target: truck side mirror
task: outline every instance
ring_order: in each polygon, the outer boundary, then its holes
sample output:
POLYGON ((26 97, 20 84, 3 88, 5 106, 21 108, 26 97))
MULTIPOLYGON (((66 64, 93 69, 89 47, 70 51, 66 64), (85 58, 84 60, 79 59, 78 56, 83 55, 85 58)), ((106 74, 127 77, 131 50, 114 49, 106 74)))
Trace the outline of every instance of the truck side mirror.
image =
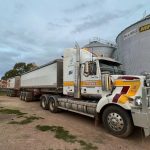
POLYGON ((112 86, 111 81, 110 74, 106 72, 107 73, 103 73, 102 76, 102 90, 104 91, 108 91, 112 90, 112 86))

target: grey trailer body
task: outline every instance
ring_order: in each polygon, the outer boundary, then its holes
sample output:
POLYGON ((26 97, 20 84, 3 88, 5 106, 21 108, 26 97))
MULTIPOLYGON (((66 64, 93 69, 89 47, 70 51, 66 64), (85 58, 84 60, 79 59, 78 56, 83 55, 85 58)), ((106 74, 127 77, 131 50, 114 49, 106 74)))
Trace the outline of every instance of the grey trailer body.
POLYGON ((10 96, 18 96, 19 95, 20 87, 20 76, 16 76, 12 78, 9 78, 7 81, 7 95, 10 96))
POLYGON ((61 59, 58 59, 35 69, 22 75, 21 76, 21 88, 62 88, 63 84, 63 64, 61 59))
POLYGON ((63 89, 63 62, 61 59, 57 59, 53 61, 37 68, 33 70, 22 75, 21 76, 21 93, 20 95, 22 99, 26 99, 27 98, 30 102, 30 98, 32 100, 34 96, 41 96, 42 94, 53 93, 62 93, 63 89))

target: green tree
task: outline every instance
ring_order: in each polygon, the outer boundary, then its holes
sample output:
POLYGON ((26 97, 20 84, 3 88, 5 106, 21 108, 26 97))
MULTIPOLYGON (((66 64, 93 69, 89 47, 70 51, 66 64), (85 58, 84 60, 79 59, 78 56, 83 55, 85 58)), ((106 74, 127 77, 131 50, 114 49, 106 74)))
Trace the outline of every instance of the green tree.
POLYGON ((16 63, 13 68, 13 69, 10 70, 6 72, 2 78, 0 79, 5 80, 7 80, 9 78, 20 75, 24 73, 32 70, 36 68, 37 66, 35 63, 31 63, 27 64, 23 62, 19 62, 21 63, 16 63))

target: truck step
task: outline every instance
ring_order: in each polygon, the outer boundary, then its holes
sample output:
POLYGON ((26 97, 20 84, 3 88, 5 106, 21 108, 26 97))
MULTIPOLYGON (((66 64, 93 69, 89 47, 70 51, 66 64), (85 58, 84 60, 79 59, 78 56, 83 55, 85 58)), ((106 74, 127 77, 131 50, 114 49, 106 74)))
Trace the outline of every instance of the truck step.
POLYGON ((75 110, 70 109, 59 106, 58 108, 72 112, 73 112, 87 116, 92 118, 96 117, 94 115, 85 113, 84 112, 80 112, 75 110))

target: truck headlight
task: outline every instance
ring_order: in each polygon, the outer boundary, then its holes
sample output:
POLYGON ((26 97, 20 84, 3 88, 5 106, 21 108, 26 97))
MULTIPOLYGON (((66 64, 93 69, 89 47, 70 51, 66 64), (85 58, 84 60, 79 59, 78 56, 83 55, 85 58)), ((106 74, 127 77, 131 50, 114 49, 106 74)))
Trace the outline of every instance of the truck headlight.
POLYGON ((146 82, 146 84, 149 88, 150 86, 150 79, 147 79, 146 82))
POLYGON ((142 104, 142 98, 140 96, 136 96, 138 97, 135 97, 135 105, 137 106, 141 106, 142 104))

